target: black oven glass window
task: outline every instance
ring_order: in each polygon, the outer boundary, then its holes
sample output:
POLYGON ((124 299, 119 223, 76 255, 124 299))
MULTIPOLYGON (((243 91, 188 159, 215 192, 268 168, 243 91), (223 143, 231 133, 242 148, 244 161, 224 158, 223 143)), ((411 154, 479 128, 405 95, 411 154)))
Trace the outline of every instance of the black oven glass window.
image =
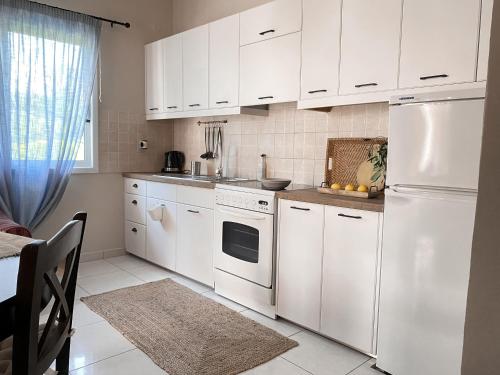
POLYGON ((222 249, 224 253, 241 260, 252 263, 258 263, 259 249, 259 231, 255 228, 238 223, 232 222, 223 222, 223 230, 222 249))

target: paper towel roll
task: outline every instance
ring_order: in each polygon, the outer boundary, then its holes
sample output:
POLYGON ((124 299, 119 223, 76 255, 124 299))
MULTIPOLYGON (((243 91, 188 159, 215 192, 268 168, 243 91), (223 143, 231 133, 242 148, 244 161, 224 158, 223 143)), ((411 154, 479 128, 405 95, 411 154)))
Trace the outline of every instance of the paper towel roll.
POLYGON ((147 211, 153 221, 162 221, 163 219, 164 210, 165 206, 163 205, 159 205, 147 211))

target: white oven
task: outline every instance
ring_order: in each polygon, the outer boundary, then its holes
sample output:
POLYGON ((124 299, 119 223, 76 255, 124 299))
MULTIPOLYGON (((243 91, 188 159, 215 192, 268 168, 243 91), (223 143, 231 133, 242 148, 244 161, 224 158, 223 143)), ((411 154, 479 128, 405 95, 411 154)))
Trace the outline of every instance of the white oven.
POLYGON ((252 211, 245 209, 216 205, 215 214, 215 239, 216 243, 215 258, 215 268, 271 289, 273 276, 274 222, 274 215, 266 213, 252 211))

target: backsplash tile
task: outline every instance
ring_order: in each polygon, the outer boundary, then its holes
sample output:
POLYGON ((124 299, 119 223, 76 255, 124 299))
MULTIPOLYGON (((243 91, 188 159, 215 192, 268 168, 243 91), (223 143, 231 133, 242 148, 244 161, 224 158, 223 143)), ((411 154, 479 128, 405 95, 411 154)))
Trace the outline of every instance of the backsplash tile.
MULTIPOLYGON (((260 154, 265 153, 268 157, 267 169, 268 177, 290 178, 295 183, 319 186, 323 182, 327 138, 378 137, 387 137, 388 129, 388 103, 381 103, 336 107, 330 112, 297 110, 294 103, 271 105, 268 117, 242 115, 235 116, 204 118, 200 121, 221 120, 229 120, 223 127, 223 140, 224 145, 223 162, 224 174, 228 176, 255 178, 259 175, 258 166, 260 154)), ((174 149, 185 152, 187 164, 195 160, 203 162, 202 173, 214 174, 219 161, 206 161, 199 157, 205 152, 204 137, 204 127, 197 125, 198 118, 174 120, 174 149)))
POLYGON ((158 171, 163 167, 165 151, 172 149, 173 143, 173 125, 171 121, 162 121, 146 122, 144 114, 140 114, 120 111, 101 111, 99 118, 99 172, 106 173, 129 172, 129 171, 142 172, 158 171), (139 142, 144 139, 148 141, 148 150, 139 149, 139 142))

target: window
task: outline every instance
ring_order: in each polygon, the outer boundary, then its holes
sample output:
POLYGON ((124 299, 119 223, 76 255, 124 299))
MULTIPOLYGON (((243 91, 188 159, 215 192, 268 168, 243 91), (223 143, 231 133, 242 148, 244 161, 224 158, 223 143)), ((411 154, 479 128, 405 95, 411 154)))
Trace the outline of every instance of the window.
POLYGON ((80 144, 74 168, 72 173, 94 173, 98 172, 98 101, 97 99, 98 95, 94 84, 94 89, 88 113, 89 112, 80 144))

